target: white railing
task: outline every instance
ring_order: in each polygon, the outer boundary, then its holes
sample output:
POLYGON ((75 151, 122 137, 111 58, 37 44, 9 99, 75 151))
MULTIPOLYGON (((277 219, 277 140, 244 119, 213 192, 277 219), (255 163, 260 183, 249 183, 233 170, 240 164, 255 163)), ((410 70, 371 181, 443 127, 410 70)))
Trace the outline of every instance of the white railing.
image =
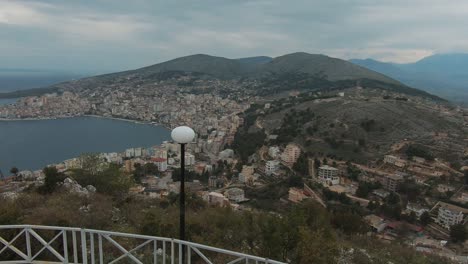
POLYGON ((0 229, 0 264, 11 263, 58 263, 77 264, 130 263, 145 264, 150 263, 157 264, 181 264, 185 263, 194 264, 203 263, 207 264, 220 263, 233 264, 237 263, 254 264, 285 264, 285 263, 259 257, 176 239, 106 231, 66 227, 23 225, 2 225, 0 229))

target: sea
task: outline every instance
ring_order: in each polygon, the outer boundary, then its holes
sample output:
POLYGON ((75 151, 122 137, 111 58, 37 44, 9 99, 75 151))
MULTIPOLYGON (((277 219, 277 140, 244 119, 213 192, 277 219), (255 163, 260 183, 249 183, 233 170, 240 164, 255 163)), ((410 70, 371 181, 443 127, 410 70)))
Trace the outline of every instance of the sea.
POLYGON ((81 154, 86 153, 117 152, 122 152, 131 147, 148 147, 158 145, 164 141, 170 139, 170 131, 161 125, 145 124, 127 121, 94 117, 76 117, 71 118, 44 120, 6 121, 0 121, 0 169, 6 176, 12 167, 16 166, 20 170, 34 170, 41 169, 49 164, 58 163, 71 158, 77 157, 81 154))
POLYGON ((3 105, 11 104, 15 103, 18 99, 14 98, 10 99, 0 99, 0 106, 3 105))

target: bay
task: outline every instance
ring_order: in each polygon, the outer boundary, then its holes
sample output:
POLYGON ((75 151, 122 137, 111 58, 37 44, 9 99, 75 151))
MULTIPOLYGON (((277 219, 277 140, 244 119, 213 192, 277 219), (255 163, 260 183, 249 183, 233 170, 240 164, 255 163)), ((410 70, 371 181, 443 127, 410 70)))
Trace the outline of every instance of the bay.
POLYGON ((5 175, 14 165, 21 170, 33 170, 40 169, 49 164, 57 163, 84 153, 109 152, 122 152, 129 147, 147 147, 161 144, 164 140, 170 140, 170 131, 164 127, 147 124, 140 124, 120 120, 92 117, 78 117, 72 118, 50 120, 16 121, 0 121, 0 169, 5 175))
POLYGON ((16 98, 12 98, 14 99, 0 99, 0 106, 3 105, 15 103, 18 99, 16 98))

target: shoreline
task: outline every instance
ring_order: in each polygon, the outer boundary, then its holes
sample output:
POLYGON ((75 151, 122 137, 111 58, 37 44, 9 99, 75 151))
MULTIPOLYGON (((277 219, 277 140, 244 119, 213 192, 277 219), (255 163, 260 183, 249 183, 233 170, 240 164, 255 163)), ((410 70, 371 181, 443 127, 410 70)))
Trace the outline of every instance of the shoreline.
POLYGON ((7 118, 0 118, 0 122, 6 122, 10 121, 14 122, 21 121, 40 121, 51 120, 66 119, 84 117, 88 117, 113 120, 128 122, 139 124, 149 125, 160 126, 164 127, 170 130, 170 127, 167 126, 159 123, 146 121, 137 120, 121 118, 117 117, 113 117, 94 115, 78 115, 76 116, 69 116, 55 117, 33 118, 15 118, 11 119, 7 118))
POLYGON ((82 116, 65 116, 61 117, 56 117, 38 118, 16 118, 12 119, 6 118, 0 118, 0 122, 5 121, 3 122, 11 121, 15 121, 13 122, 20 121, 38 121, 49 120, 66 119, 71 118, 80 117, 82 116))

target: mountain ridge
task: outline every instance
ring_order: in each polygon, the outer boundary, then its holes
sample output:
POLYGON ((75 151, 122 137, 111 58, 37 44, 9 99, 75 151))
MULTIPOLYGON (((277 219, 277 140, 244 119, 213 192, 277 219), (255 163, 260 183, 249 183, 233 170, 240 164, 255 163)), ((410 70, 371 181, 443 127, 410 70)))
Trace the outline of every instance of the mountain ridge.
POLYGON ((459 103, 468 103, 468 73, 466 70, 468 67, 468 54, 462 53, 454 54, 437 54, 426 57, 418 61, 412 63, 402 64, 387 62, 383 62, 372 59, 351 59, 349 61, 357 65, 376 71, 393 78, 409 86, 423 90, 459 103))
MULTIPOLYGON (((90 89, 117 82, 124 82, 136 77, 143 83, 156 81, 160 78, 170 78, 172 73, 185 74, 195 74, 202 78, 235 79, 267 80, 272 78, 281 80, 276 85, 289 86, 291 90, 297 84, 304 89, 309 89, 324 82, 328 82, 328 87, 335 87, 340 85, 339 81, 347 81, 347 87, 353 81, 359 82, 363 80, 372 87, 373 83, 368 80, 374 80, 378 88, 385 88, 385 84, 391 86, 391 90, 420 95, 434 99, 441 99, 406 86, 396 80, 377 72, 341 59, 335 58, 320 54, 311 54, 303 52, 296 52, 273 58, 264 56, 232 59, 204 54, 196 54, 177 58, 167 61, 132 70, 101 75, 86 78, 70 82, 61 83, 47 87, 46 92, 53 88, 58 90, 71 89, 78 86, 86 89, 90 89)), ((1 98, 9 95, 0 94, 1 98)))

